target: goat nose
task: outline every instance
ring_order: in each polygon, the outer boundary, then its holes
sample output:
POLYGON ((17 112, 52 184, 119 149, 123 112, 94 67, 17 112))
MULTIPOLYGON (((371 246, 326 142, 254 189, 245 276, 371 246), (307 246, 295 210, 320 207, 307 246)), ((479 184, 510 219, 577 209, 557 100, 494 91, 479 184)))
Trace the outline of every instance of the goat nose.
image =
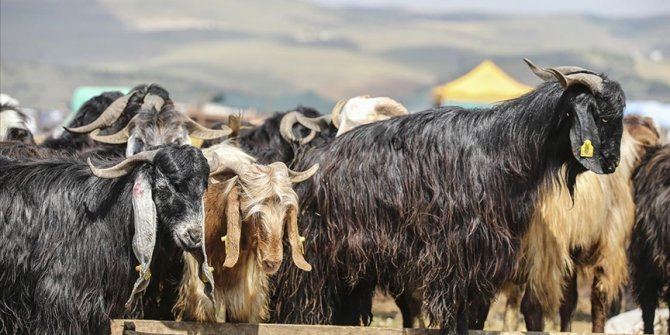
POLYGON ((193 244, 200 244, 200 243, 202 239, 202 230, 199 228, 191 228, 187 230, 188 236, 190 240, 193 244))

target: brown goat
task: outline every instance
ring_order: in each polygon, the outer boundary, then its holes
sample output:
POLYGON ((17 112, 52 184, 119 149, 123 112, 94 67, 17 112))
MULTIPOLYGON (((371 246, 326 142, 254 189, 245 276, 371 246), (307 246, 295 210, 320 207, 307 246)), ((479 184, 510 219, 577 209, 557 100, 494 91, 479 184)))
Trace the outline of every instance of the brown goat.
POLYGON ((214 267, 215 293, 214 306, 201 292, 202 283, 197 278, 197 264, 191 256, 185 259, 185 274, 178 301, 173 310, 178 319, 216 322, 261 322, 268 319, 268 276, 277 271, 283 259, 283 236, 285 225, 291 246, 293 260, 298 267, 309 272, 311 267, 302 256, 300 239, 297 228, 298 198, 291 185, 303 181, 315 173, 318 166, 314 166, 304 172, 293 172, 283 163, 278 162, 267 165, 253 164, 250 160, 243 164, 245 153, 234 157, 228 155, 230 163, 218 168, 212 172, 211 176, 225 181, 211 185, 204 197, 206 212, 205 234, 208 258, 214 267))

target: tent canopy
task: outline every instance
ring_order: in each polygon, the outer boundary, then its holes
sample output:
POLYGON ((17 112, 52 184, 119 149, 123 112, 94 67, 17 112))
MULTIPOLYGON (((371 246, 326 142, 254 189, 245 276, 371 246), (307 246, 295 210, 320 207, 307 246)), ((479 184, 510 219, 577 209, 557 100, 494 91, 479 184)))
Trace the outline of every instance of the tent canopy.
POLYGON ((533 88, 521 83, 520 83, 508 75, 494 63, 490 60, 486 60, 463 76, 445 84, 438 86, 433 89, 433 95, 435 103, 440 105, 447 102, 492 103, 515 98, 526 93, 533 88))

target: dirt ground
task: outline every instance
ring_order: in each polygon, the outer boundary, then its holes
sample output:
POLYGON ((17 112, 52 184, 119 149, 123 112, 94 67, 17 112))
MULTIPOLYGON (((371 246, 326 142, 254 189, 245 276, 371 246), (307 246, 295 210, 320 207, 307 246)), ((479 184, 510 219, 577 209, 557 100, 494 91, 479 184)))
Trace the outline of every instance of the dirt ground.
MULTIPOLYGON (((373 301, 373 310, 374 318, 371 326, 386 327, 402 327, 402 317, 393 299, 378 292, 373 301)), ((579 297, 577 309, 573 318, 572 329, 573 332, 591 332, 590 304, 591 280, 587 278, 580 278, 579 283, 579 297)), ((485 330, 502 330, 503 326, 506 297, 502 294, 497 297, 490 311, 485 326, 485 330)), ((558 314, 555 320, 545 319, 545 331, 559 331, 558 314)), ((624 310, 629 310, 636 307, 630 296, 623 297, 622 305, 624 310)), ((519 311, 519 331, 525 331, 525 325, 521 314, 519 311)))

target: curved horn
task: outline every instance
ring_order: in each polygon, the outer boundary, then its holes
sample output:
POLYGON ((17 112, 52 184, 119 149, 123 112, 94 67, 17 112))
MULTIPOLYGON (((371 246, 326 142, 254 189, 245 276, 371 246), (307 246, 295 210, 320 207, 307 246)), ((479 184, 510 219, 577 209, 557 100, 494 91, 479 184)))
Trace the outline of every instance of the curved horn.
POLYGON ((593 93, 600 92, 602 89, 602 85, 603 79, 598 75, 589 70, 580 67, 572 66, 564 66, 553 68, 540 68, 524 57, 524 60, 532 70, 532 72, 545 81, 546 81, 556 78, 564 89, 576 84, 581 84, 587 87, 593 93))
POLYGON ((288 169, 289 177, 292 183, 298 183, 304 181, 314 175, 317 171, 319 167, 319 164, 315 164, 307 170, 303 171, 304 172, 299 172, 288 169))
POLYGON ((320 132, 323 126, 331 122, 331 114, 313 118, 307 117, 296 111, 285 114, 280 123, 280 133, 285 140, 289 142, 299 142, 300 145, 304 145, 314 139, 316 135, 316 132, 320 132), (296 122, 311 130, 310 134, 307 137, 299 139, 295 137, 292 129, 296 122))
POLYGON ((319 132, 322 130, 322 127, 327 127, 329 123, 331 123, 332 119, 332 115, 329 114, 318 117, 312 118, 299 114, 297 117, 297 121, 306 128, 319 132))
POLYGON ((93 130, 89 135, 93 140, 104 143, 111 144, 122 144, 127 142, 130 136, 130 129, 131 125, 134 125, 135 120, 139 115, 135 115, 128 123, 124 128, 117 132, 113 134, 109 135, 98 135, 100 131, 99 129, 93 130))
POLYGON ((232 133, 232 129, 225 125, 221 125, 221 129, 210 129, 203 126, 186 116, 184 116, 184 125, 190 135, 194 137, 206 140, 216 139, 230 135, 232 133))
POLYGON ((297 219, 297 209, 294 207, 290 207, 287 214, 287 230, 289 241, 291 248, 292 257, 293 261, 297 267, 305 271, 311 271, 312 268, 310 264, 305 260, 303 255, 304 251, 303 245, 304 237, 299 236, 298 230, 297 219))
POLYGON ((95 129, 106 127, 114 123, 123 112, 128 103, 129 99, 137 92, 133 91, 117 99, 105 109, 105 111, 95 120, 89 124, 80 127, 72 128, 64 127, 68 132, 77 133, 88 133, 95 129))
POLYGON ((551 72, 546 69, 542 68, 539 67, 532 62, 528 59, 527 58, 523 58, 524 61, 529 67, 534 74, 544 81, 548 81, 557 78, 551 72))
POLYGON ((405 106, 395 100, 388 97, 381 97, 375 107, 376 113, 386 116, 392 117, 397 116, 406 115, 410 113, 405 106))
POLYGON ((296 111, 293 111, 288 113, 283 116, 280 122, 280 133, 285 140, 289 142, 293 142, 297 140, 292 130, 294 125, 298 122, 297 117, 300 113, 296 111))
POLYGON ((225 249, 226 255, 224 263, 224 267, 232 268, 236 264, 239 257, 239 247, 241 231, 240 210, 240 203, 238 189, 235 185, 228 195, 226 205, 226 213, 227 229, 226 236, 222 237, 222 240, 225 244, 225 249))
POLYGON ((139 153, 129 157, 114 166, 107 168, 98 168, 94 166, 88 157, 87 162, 93 174, 98 177, 107 179, 120 177, 127 174, 138 164, 144 162, 148 162, 152 163, 156 155, 159 150, 153 150, 139 153))
POLYGON ((244 172, 248 165, 241 163, 237 163, 227 164, 218 158, 218 156, 215 152, 214 157, 214 164, 210 165, 210 176, 214 176, 222 173, 231 172, 238 176, 244 172), (211 172, 212 165, 216 164, 215 169, 211 172))
POLYGON ((567 82, 567 87, 578 83, 583 85, 587 87, 593 94, 598 93, 602 91, 603 85, 603 78, 595 74, 587 73, 573 73, 575 74, 570 74, 566 76, 567 82))
POLYGON ((332 122, 335 127, 339 129, 340 119, 339 121, 340 113, 341 111, 348 100, 339 100, 335 105, 333 108, 331 112, 331 116, 332 122))

